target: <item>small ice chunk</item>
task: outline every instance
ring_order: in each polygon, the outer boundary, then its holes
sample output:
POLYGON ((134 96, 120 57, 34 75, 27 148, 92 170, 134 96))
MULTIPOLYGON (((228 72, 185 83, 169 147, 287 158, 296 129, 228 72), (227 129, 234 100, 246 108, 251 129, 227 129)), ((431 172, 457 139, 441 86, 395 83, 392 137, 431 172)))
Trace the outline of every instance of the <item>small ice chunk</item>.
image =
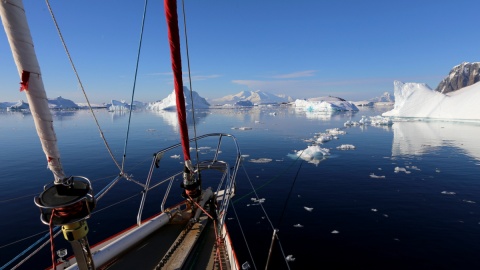
POLYGON ((299 224, 292 225, 296 228, 303 228, 304 226, 300 224, 299 224))
POLYGON ((354 150, 355 148, 355 146, 351 144, 343 144, 339 146, 338 145, 337 149, 344 150, 354 150))
POLYGON ((404 173, 408 174, 411 172, 402 167, 395 167, 394 171, 395 173, 402 172, 406 172, 404 173))
POLYGON ((171 158, 178 159, 180 158, 180 155, 172 155, 171 158))
POLYGON ((272 161, 272 159, 266 158, 261 158, 257 159, 250 159, 249 161, 253 163, 268 163, 272 161))
POLYGON ((442 190, 441 194, 450 195, 456 195, 456 193, 455 192, 443 191, 442 190))
POLYGON ((313 211, 313 208, 305 206, 304 205, 304 209, 310 212, 313 211))
POLYGON ((377 209, 373 208, 372 207, 371 211, 376 212, 377 212, 377 209))
POLYGON ((289 261, 295 261, 295 257, 294 259, 293 255, 288 255, 287 257, 286 255, 286 260, 289 261))
POLYGON ((386 177, 383 175, 384 176, 376 175, 373 173, 371 173, 370 176, 371 178, 375 178, 379 179, 382 178, 382 179, 386 177))
POLYGON ((261 203, 265 202, 265 198, 261 198, 259 199, 255 198, 251 198, 252 201, 256 203, 261 203))
POLYGON ((330 233, 334 234, 338 234, 340 232, 336 230, 334 230, 330 233))
POLYGON ((319 143, 324 143, 332 140, 334 136, 326 134, 321 134, 317 137, 316 141, 319 143))

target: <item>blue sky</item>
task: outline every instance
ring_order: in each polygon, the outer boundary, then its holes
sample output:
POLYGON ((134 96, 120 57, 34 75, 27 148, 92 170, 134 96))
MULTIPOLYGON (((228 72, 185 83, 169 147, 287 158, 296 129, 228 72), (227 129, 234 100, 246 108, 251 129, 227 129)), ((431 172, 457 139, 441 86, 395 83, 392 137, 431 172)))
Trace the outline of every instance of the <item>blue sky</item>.
MULTIPOLYGON (((371 99, 387 91, 393 94, 393 80, 426 83, 434 89, 452 67, 465 61, 472 62, 480 61, 480 37, 478 33, 478 13, 480 1, 407 0, 397 1, 348 0, 324 1, 238 0, 216 1, 185 0, 190 61, 193 89, 205 98, 217 98, 247 90, 259 90, 300 98, 316 97, 332 95, 351 100, 371 99)), ((109 0, 49 0, 90 101, 99 103, 117 99, 131 100, 144 0, 109 0)), ((26 10, 47 94, 51 98, 59 96, 79 102, 85 102, 44 1, 38 0, 23 0, 26 10)), ((147 102, 162 99, 172 91, 173 87, 165 21, 163 10, 163 1, 149 0, 135 95, 135 100, 147 102)), ((0 102, 25 99, 25 94, 19 92, 19 79, 5 35, 0 35, 0 102)), ((182 42, 184 74, 187 78, 186 46, 182 42)))

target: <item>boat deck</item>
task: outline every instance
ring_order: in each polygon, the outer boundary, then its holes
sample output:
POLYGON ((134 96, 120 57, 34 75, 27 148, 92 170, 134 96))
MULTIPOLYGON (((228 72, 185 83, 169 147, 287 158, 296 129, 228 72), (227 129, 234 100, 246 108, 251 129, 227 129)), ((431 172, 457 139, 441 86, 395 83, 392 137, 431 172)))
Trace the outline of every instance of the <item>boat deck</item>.
MULTIPOLYGON (((189 225, 189 219, 184 217, 176 218, 171 222, 155 232, 112 262, 107 266, 100 268, 103 269, 115 270, 132 269, 215 269, 220 269, 218 265, 215 265, 215 230, 212 221, 203 215, 198 222, 193 224, 190 229, 185 234, 185 230, 189 225)), ((223 264, 222 269, 228 269, 230 268, 223 264)))

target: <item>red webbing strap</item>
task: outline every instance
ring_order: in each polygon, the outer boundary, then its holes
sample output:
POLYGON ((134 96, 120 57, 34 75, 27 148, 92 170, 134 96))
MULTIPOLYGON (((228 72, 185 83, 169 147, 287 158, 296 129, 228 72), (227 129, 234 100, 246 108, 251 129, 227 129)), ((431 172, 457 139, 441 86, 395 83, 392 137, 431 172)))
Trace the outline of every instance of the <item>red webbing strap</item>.
POLYGON ((23 70, 22 72, 20 85, 20 91, 28 90, 28 86, 29 82, 30 72, 23 70))

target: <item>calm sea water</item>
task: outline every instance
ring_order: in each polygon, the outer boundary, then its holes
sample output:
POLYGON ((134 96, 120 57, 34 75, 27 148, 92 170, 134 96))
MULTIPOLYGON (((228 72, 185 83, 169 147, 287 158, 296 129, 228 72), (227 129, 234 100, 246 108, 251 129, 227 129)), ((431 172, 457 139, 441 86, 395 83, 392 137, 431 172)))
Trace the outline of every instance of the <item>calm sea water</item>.
MULTIPOLYGON (((437 121, 397 121, 390 127, 343 127, 347 120, 359 121, 362 116, 378 115, 391 108, 368 108, 355 113, 323 114, 308 114, 289 108, 267 107, 242 110, 211 110, 196 113, 197 135, 214 132, 232 133, 237 137, 243 154, 247 156, 237 178, 238 188, 234 204, 255 260, 254 264, 249 258, 240 236, 236 217, 228 220, 241 261, 247 261, 264 270, 272 233, 270 222, 278 229, 283 252, 296 258, 290 265, 292 269, 413 269, 480 269, 478 254, 480 250, 480 140, 480 124, 437 121), (331 156, 311 160, 295 159, 295 151, 306 149, 315 134, 333 128, 341 128, 347 133, 321 146, 330 149, 331 156), (260 198, 265 198, 266 216, 253 201, 248 179, 252 182, 260 198), (337 150, 341 144, 354 144, 355 150, 337 150), (250 162, 260 158, 272 159, 266 163, 250 162), (251 130, 241 130, 237 127, 251 127, 251 130)), ((0 205, 3 216, 0 226, 0 266, 4 264, 46 233, 48 227, 42 224, 33 199, 52 178, 33 126, 33 120, 30 114, 4 112, 0 113, 0 173, 0 205)), ((91 179, 95 191, 99 191, 115 177, 118 171, 109 156, 89 111, 55 113, 54 121, 64 168, 68 175, 82 175, 91 179)), ((179 141, 174 113, 133 112, 127 151, 126 170, 141 180, 148 173, 152 153, 179 141)), ((141 187, 125 180, 99 202, 96 210, 102 210, 88 219, 90 244, 135 222, 135 213, 140 197, 136 196, 110 208, 106 207, 139 193, 141 187), (132 214, 125 219, 126 212, 132 214)), ((120 163, 124 149, 128 114, 116 114, 98 109, 97 115, 106 139, 120 163)), ((51 263, 47 246, 20 269, 43 269, 51 263)), ((60 236, 55 241, 57 248, 68 246, 60 236)), ((167 164, 180 166, 180 159, 168 158, 167 164)), ((281 255, 277 244, 273 252, 276 261, 281 255)), ((273 263, 272 269, 286 269, 281 264, 273 263)))

